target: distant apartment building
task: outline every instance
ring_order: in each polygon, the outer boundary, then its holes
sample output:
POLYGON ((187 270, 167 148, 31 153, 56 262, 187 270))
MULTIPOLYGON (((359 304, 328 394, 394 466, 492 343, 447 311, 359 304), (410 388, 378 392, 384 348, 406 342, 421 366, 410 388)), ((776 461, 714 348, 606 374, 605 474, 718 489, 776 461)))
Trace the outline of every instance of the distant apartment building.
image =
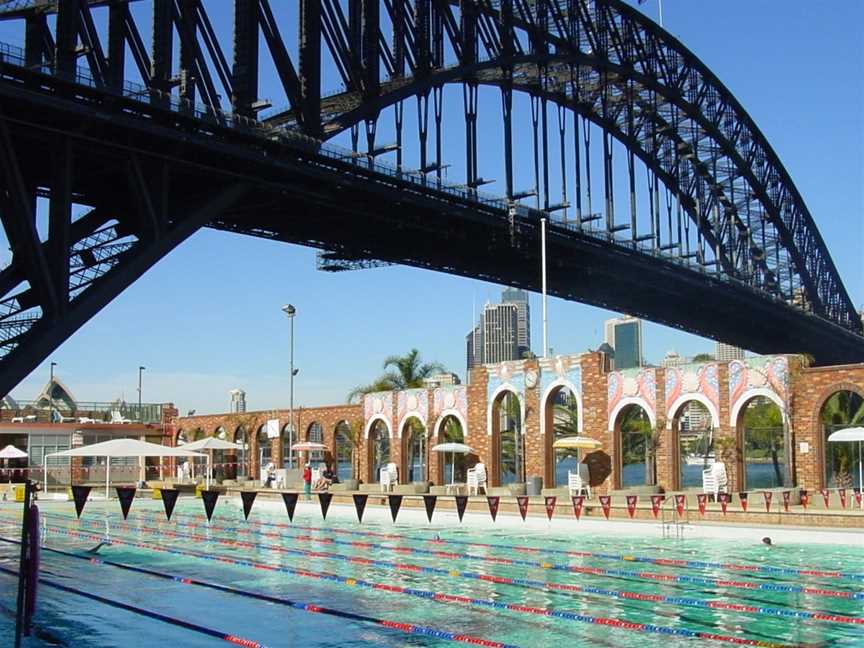
POLYGON ((518 322, 518 307, 510 302, 502 304, 488 304, 484 306, 482 318, 483 332, 483 360, 484 364, 496 363, 504 361, 517 360, 520 356, 517 336, 518 322))
POLYGON ((694 360, 691 357, 683 356, 674 351, 668 351, 665 356, 662 362, 662 366, 665 368, 674 368, 683 366, 689 364, 694 360))
POLYGON ((424 387, 428 389, 433 389, 445 386, 459 385, 461 382, 457 374, 450 372, 445 372, 443 373, 435 374, 428 377, 423 380, 424 387))
POLYGON ((530 353, 530 312, 529 295, 528 291, 514 288, 507 288, 502 293, 501 304, 514 304, 517 308, 517 326, 516 331, 518 351, 518 357, 521 358, 530 353))
POLYGON ((605 341, 614 351, 613 367, 617 370, 643 366, 642 321, 638 318, 623 316, 624 317, 607 320, 604 325, 605 341))
POLYGON ((230 409, 230 413, 246 413, 246 408, 245 391, 238 389, 234 389, 229 392, 231 398, 230 409))
POLYGON ((745 350, 727 343, 717 342, 715 348, 715 360, 718 362, 729 362, 735 360, 743 360, 745 357, 745 350))

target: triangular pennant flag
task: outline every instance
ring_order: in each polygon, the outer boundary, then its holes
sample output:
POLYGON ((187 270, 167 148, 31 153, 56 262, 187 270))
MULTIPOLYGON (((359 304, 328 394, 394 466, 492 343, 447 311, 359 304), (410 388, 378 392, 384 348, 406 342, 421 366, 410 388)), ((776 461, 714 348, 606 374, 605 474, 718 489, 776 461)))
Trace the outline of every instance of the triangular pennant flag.
POLYGON ((579 520, 581 515, 584 503, 584 496, 581 495, 577 496, 571 496, 574 512, 577 521, 579 520))
POLYGON ((697 500, 698 508, 700 515, 704 516, 706 508, 707 502, 707 494, 699 493, 697 496, 697 500))
POLYGON ((170 521, 175 505, 179 495, 179 491, 176 489, 163 489, 161 491, 161 498, 163 502, 166 518, 170 521))
POLYGON ((763 496, 766 509, 766 512, 770 512, 770 509, 773 497, 773 493, 769 491, 763 491, 763 496))
POLYGON ((551 521, 554 514, 557 498, 556 496, 545 496, 545 507, 547 515, 547 518, 551 521))
POLYGON ((654 517, 657 518, 660 509, 665 498, 665 495, 651 495, 651 499, 652 511, 654 517))
POLYGON ((744 492, 739 492, 739 498, 742 509, 742 510, 747 511, 748 499, 748 493, 744 492))
POLYGON ((789 508, 791 496, 791 491, 782 491, 783 504, 785 512, 789 512, 789 508))
POLYGON ((322 514, 322 518, 326 520, 326 516, 333 496, 332 493, 326 492, 318 493, 319 502, 322 514))
POLYGON ((846 507, 847 497, 847 493, 846 488, 839 488, 838 490, 838 494, 840 499, 841 505, 841 507, 845 509, 846 507))
POLYGON ((389 494, 388 497, 389 508, 390 508, 392 520, 395 524, 402 501, 403 497, 404 496, 400 495, 389 494))
POLYGON ((293 521, 293 517, 294 515, 299 494, 297 493, 282 493, 283 502, 284 502, 289 519, 289 521, 293 521))
POLYGON ((822 494, 825 505, 826 508, 830 508, 830 491, 827 489, 820 489, 821 494, 822 494))
POLYGON ((719 493, 718 497, 721 505, 721 509, 725 517, 729 501, 729 494, 725 493, 719 493))
POLYGON ((809 496, 807 490, 801 489, 799 492, 800 500, 803 507, 806 511, 809 501, 809 496))
POLYGON ((686 507, 686 495, 682 494, 676 494, 675 497, 676 509, 679 516, 682 515, 686 507))
POLYGON ((853 491, 855 500, 856 501, 856 505, 860 506, 862 502, 862 491, 860 487, 854 487, 853 491))
POLYGON ((493 522, 496 520, 497 514, 499 508, 500 500, 500 496, 487 496, 487 501, 489 509, 493 522))
POLYGON ((219 492, 215 490, 203 490, 201 493, 206 515, 209 522, 212 518, 213 513, 219 496, 219 492))
POLYGON ((524 522, 526 518, 528 507, 529 500, 527 496, 517 496, 517 503, 520 514, 524 522))
POLYGON ((244 517, 247 521, 254 502, 257 495, 257 491, 248 491, 244 490, 239 494, 241 495, 244 517))
POLYGON ((78 518, 80 518, 87 500, 91 491, 91 486, 71 485, 72 494, 76 512, 78 518))
POLYGON ((462 521, 467 505, 468 500, 468 496, 462 495, 456 495, 455 498, 458 517, 460 522, 462 521))
POLYGON ((600 495, 599 498, 604 515, 608 521, 609 518, 611 505, 611 496, 605 495, 600 495))
POLYGON ((358 518, 358 522, 362 523, 362 520, 368 498, 368 494, 354 494, 353 497, 355 508, 358 518))
POLYGON ((636 507, 638 499, 638 496, 634 495, 626 495, 626 501, 628 513, 630 518, 634 517, 636 507))
POLYGON ((423 495, 424 505, 426 510, 427 518, 428 522, 431 523, 434 511, 436 506, 437 500, 437 495, 423 495))
POLYGON ((117 496, 120 503, 124 520, 127 519, 128 514, 132 504, 135 495, 136 489, 135 487, 116 487, 117 496))

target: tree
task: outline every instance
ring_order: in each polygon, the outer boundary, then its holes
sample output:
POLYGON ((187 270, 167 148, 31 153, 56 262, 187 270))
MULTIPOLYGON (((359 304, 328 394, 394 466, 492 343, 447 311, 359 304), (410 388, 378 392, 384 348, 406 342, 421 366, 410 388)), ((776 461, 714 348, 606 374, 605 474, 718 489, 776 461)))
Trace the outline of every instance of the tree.
POLYGON ((440 363, 436 362, 426 363, 422 362, 419 351, 415 348, 402 356, 393 355, 386 358, 383 364, 384 374, 380 376, 371 384, 357 387, 348 394, 348 402, 354 402, 360 399, 363 395, 380 391, 391 391, 422 387, 425 379, 434 374, 446 371, 440 363))
MULTIPOLYGON (((834 393, 826 402, 822 410, 821 417, 826 434, 847 427, 864 425, 864 400, 857 393, 845 390, 834 393)), ((849 467, 853 464, 852 444, 838 443, 827 443, 830 454, 826 451, 826 458, 832 467, 834 483, 838 485, 843 483, 848 474, 849 467)))
POLYGON ((620 425, 624 458, 623 464, 638 463, 643 460, 645 465, 645 485, 654 485, 656 481, 656 454, 662 443, 662 434, 660 430, 653 427, 645 411, 640 406, 632 405, 624 408, 620 425))
POLYGON ((696 354, 693 358, 693 362, 707 362, 715 360, 715 358, 712 354, 708 353, 702 353, 696 354))
POLYGON ((758 397, 748 404, 743 417, 744 428, 747 433, 746 439, 757 452, 767 452, 771 455, 777 484, 782 485, 784 481, 779 459, 779 454, 785 443, 784 426, 781 412, 775 403, 765 398, 758 397))
MULTIPOLYGON (((340 423, 337 427, 336 432, 336 444, 338 448, 339 435, 347 443, 351 450, 351 463, 352 479, 358 480, 360 471, 360 453, 363 437, 363 421, 358 419, 349 424, 340 423)), ((337 453, 336 459, 337 463, 339 459, 337 453)))

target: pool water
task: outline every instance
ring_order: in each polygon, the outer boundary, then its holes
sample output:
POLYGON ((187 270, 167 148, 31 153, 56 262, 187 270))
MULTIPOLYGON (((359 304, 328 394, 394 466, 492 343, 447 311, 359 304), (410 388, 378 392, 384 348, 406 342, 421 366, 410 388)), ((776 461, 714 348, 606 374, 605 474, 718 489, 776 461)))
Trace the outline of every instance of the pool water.
MULTIPOLYGON (((523 529, 513 525, 490 528, 366 520, 361 526, 339 510, 323 521, 317 507, 299 507, 292 524, 283 510, 256 505, 248 523, 237 505, 221 500, 209 526, 200 500, 180 499, 171 522, 166 521, 160 503, 137 499, 125 524, 115 501, 109 504, 107 518, 97 502, 90 502, 78 522, 71 503, 43 503, 46 547, 80 555, 107 534, 114 543, 100 550, 96 561, 43 550, 43 577, 48 581, 268 646, 454 646, 453 634, 462 634, 485 645, 548 646, 667 647, 701 645, 864 646, 864 541, 850 534, 850 545, 812 545, 784 543, 772 547, 719 539, 677 540, 646 537, 636 524, 633 536, 523 529), (312 612, 278 602, 282 599, 348 614, 348 618, 312 612), (123 569, 119 565, 140 567, 176 578, 171 580, 123 569), (233 591, 213 589, 190 581, 229 586, 233 591), (420 626, 426 634, 405 632, 420 626), (248 596, 266 594, 270 601, 248 596)), ((223 641, 186 628, 42 585, 36 619, 37 636, 26 645, 133 646, 159 641, 179 646, 225 645, 223 641)), ((0 635, 11 636, 16 579, 0 571, 0 635)), ((0 536, 14 539, 16 508, 0 508, 0 536)), ((18 546, 0 542, 0 567, 15 570, 18 546)))

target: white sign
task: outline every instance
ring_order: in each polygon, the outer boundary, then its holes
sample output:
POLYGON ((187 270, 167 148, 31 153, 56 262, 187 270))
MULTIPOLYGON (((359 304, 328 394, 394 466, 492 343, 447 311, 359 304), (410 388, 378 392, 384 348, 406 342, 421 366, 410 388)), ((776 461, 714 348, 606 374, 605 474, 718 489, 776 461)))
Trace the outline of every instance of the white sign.
POLYGON ((799 450, 801 454, 808 454, 810 449, 809 443, 807 442, 800 442, 799 445, 799 450))
POLYGON ((80 431, 76 431, 72 433, 71 444, 73 448, 83 446, 83 436, 80 431))
POLYGON ((279 423, 278 419, 271 419, 267 421, 266 426, 267 437, 271 439, 279 437, 279 423))

